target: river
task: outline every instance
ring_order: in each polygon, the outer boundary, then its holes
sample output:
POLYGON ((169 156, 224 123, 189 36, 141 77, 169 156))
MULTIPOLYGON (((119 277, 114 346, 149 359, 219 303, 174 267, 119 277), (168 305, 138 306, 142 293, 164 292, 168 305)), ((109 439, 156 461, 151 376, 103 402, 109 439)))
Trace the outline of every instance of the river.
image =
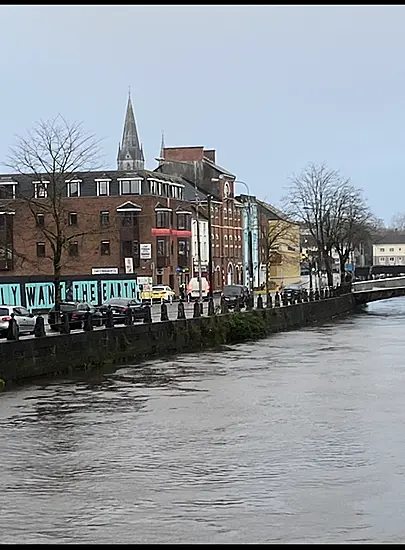
POLYGON ((405 439, 403 425, 405 414, 405 300, 399 298, 370 305, 367 311, 326 325, 278 334, 263 341, 234 346, 221 353, 204 353, 151 362, 87 380, 61 380, 24 387, 0 394, 0 458, 1 462, 0 523, 1 543, 401 543, 405 538, 405 439))

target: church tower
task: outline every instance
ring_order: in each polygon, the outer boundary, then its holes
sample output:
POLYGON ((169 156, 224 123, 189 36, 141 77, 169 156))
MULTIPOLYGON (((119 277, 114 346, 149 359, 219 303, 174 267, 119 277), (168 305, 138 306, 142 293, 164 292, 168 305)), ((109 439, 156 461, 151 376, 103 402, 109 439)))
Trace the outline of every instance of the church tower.
POLYGON ((129 94, 125 120, 122 141, 118 148, 117 163, 117 169, 121 171, 131 171, 144 170, 144 156, 142 146, 139 141, 130 93, 129 94))

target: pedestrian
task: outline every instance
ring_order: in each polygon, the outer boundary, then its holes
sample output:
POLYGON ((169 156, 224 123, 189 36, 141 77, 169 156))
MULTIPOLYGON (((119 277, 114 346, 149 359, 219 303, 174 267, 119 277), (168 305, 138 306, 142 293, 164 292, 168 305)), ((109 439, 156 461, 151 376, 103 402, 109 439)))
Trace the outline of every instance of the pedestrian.
POLYGON ((183 302, 185 299, 185 284, 183 283, 181 283, 180 288, 180 297, 183 302))

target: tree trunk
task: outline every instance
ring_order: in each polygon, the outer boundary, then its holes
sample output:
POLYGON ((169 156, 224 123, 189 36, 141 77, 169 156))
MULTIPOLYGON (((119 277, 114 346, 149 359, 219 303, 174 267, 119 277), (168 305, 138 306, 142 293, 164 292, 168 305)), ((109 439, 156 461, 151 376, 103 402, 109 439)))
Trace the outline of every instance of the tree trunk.
POLYGON ((344 256, 339 255, 340 267, 340 275, 341 283, 342 285, 345 281, 345 268, 346 260, 344 256))
POLYGON ((334 286, 333 281, 333 274, 330 257, 329 252, 324 252, 323 257, 326 272, 327 276, 328 285, 329 287, 333 287, 334 286))

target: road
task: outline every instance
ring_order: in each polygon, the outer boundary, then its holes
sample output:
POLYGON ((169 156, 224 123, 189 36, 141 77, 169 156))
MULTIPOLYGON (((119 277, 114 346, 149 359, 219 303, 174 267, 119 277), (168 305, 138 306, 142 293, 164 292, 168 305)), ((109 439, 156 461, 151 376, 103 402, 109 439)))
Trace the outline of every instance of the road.
MULTIPOLYGON (((168 316, 170 320, 176 320, 178 313, 178 302, 174 302, 173 304, 167 304, 168 316)), ((152 322, 160 322, 161 308, 160 304, 154 304, 152 307, 152 322)), ((194 303, 189 303, 185 302, 184 305, 186 318, 192 318, 194 311, 194 303)), ((47 313, 43 314, 45 322, 45 329, 48 336, 58 335, 60 333, 51 330, 47 322, 47 313)), ((203 302, 203 315, 207 315, 208 311, 208 302, 203 302)), ((27 334, 22 334, 19 338, 20 340, 32 338, 35 336, 27 334)), ((220 304, 220 298, 218 297, 213 299, 216 306, 220 304)), ((71 331, 71 333, 75 333, 82 332, 82 329, 76 329, 71 331)), ((104 327, 94 327, 94 330, 104 330, 104 327)), ((255 296, 255 308, 257 304, 257 296, 255 296)), ((118 324, 115 326, 123 326, 123 324, 118 324)), ((263 300, 265 303, 265 297, 263 294, 263 300)))

